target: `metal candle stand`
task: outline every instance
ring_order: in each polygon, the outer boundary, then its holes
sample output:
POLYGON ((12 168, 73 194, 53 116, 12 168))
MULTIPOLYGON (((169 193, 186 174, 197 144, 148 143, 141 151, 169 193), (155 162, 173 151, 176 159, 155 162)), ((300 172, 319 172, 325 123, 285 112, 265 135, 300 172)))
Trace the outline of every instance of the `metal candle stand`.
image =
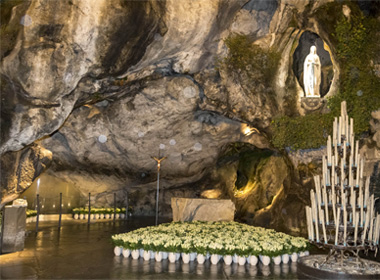
POLYGON ((374 194, 370 195, 369 176, 364 180, 363 174, 364 166, 364 158, 358 153, 359 147, 359 141, 354 142, 353 119, 348 119, 345 102, 342 102, 340 119, 335 118, 333 130, 333 140, 329 135, 327 143, 327 154, 322 157, 322 180, 319 175, 314 177, 315 189, 310 191, 311 207, 306 205, 306 212, 309 242, 320 248, 329 249, 329 253, 323 261, 314 261, 314 267, 322 269, 333 269, 337 266, 346 270, 351 267, 355 270, 369 270, 374 269, 367 262, 359 257, 359 252, 364 251, 367 255, 369 250, 377 250, 379 246, 380 220, 380 215, 375 213, 374 206, 374 194))

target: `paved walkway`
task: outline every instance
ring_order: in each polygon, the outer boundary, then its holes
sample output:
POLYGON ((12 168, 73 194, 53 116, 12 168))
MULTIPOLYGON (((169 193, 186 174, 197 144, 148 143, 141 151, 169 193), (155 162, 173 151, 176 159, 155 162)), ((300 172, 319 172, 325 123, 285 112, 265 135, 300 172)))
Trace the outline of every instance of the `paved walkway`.
POLYGON ((166 261, 161 262, 138 260, 114 256, 111 235, 132 230, 137 228, 154 224, 154 218, 144 218, 134 217, 126 222, 122 221, 110 222, 105 221, 97 222, 88 225, 83 221, 64 221, 61 230, 58 230, 56 222, 41 222, 39 232, 35 233, 35 224, 29 224, 24 251, 10 254, 0 255, 0 279, 250 279, 297 279, 297 264, 295 263, 285 265, 264 267, 260 265, 253 267, 249 265, 241 266, 235 265, 227 266, 222 263, 213 266, 208 262, 201 264, 194 262, 187 264, 180 262, 173 264, 166 261))

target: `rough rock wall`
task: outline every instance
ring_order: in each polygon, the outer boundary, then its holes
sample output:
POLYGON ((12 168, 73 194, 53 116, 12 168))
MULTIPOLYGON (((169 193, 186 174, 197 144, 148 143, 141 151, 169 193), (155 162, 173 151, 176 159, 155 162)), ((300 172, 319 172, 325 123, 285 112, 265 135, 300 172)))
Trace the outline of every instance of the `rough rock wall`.
MULTIPOLYGON (((245 142, 262 149, 271 147, 265 134, 274 115, 298 109, 301 114, 299 103, 302 90, 292 69, 293 54, 303 31, 315 32, 328 45, 333 65, 334 76, 328 96, 336 92, 339 71, 330 37, 323 24, 314 17, 315 10, 330 1, 304 1, 294 0, 208 1, 204 0, 188 1, 125 1, 121 0, 103 1, 78 0, 62 1, 34 0, 14 7, 8 26, 16 26, 17 39, 8 52, 2 53, 1 70, 2 90, 1 107, 1 153, 19 150, 36 141, 53 153, 52 167, 47 171, 52 175, 72 183, 84 194, 92 192, 97 205, 111 203, 113 192, 117 192, 119 201, 124 201, 127 190, 131 193, 140 212, 147 213, 153 210, 156 166, 151 156, 157 156, 160 143, 166 146, 160 152, 169 157, 162 163, 162 185, 165 190, 164 201, 168 202, 171 195, 199 195, 207 184, 232 183, 237 177, 235 168, 224 182, 208 181, 208 176, 213 172, 219 156, 227 144, 234 142, 245 142), (223 39, 234 33, 246 34, 265 50, 272 48, 282 55, 277 69, 273 74, 273 84, 258 84, 252 93, 246 80, 238 73, 230 75, 222 69, 217 69, 215 61, 228 53, 223 39), (259 129, 248 136, 244 132, 247 127, 259 129), (99 136, 106 136, 106 143, 99 142, 99 136)), ((276 218, 284 205, 294 200, 299 210, 304 202, 293 195, 302 184, 294 185, 284 182, 283 191, 275 201, 278 206, 262 212, 270 213, 268 220, 276 218)), ((280 190, 269 180, 263 188, 280 190)), ((164 203, 165 212, 171 212, 168 203, 164 203)), ((279 226, 280 222, 272 222, 272 226, 279 226)))

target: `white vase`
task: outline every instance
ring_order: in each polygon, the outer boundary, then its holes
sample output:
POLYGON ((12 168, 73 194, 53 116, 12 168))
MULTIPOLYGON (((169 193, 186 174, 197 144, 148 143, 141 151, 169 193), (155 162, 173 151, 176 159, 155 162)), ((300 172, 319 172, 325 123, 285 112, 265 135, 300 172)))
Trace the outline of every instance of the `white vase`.
POLYGON ((139 258, 140 254, 139 255, 139 250, 132 250, 131 253, 132 258, 136 260, 137 259, 139 258))
POLYGON ((219 261, 220 259, 219 255, 217 254, 212 254, 210 259, 212 264, 216 265, 219 261))
POLYGON ((263 265, 268 266, 270 263, 270 257, 268 256, 264 256, 260 255, 260 258, 259 256, 261 263, 262 261, 263 265))
POLYGON ((177 259, 176 258, 176 253, 170 252, 168 256, 169 261, 170 263, 174 263, 177 259))
POLYGON ((79 219, 84 219, 84 214, 79 214, 79 219))
POLYGON ((297 253, 293 253, 292 252, 291 257, 292 262, 296 262, 298 258, 298 254, 297 253))
POLYGON ((245 265, 246 261, 246 258, 241 256, 238 256, 238 264, 241 265, 245 265))
POLYGON ((115 256, 120 256, 122 253, 122 247, 117 246, 115 247, 114 248, 114 252, 115 256))
POLYGON ((147 261, 151 259, 151 252, 149 251, 144 251, 143 256, 144 260, 147 261))
POLYGON ((113 214, 115 215, 115 219, 119 219, 120 214, 116 213, 117 214, 113 214))
POLYGON ((161 262, 163 258, 162 253, 163 252, 155 252, 155 259, 157 262, 161 262))
POLYGON ((231 255, 227 255, 223 257, 224 263, 227 265, 231 265, 232 261, 232 256, 231 255))
POLYGON ((289 255, 288 254, 284 254, 280 257, 282 258, 282 262, 285 264, 289 263, 289 255))
POLYGON ((205 255, 199 254, 197 254, 197 261, 199 264, 203 264, 204 263, 206 259, 205 255))
POLYGON ((190 262, 190 254, 188 253, 183 253, 181 254, 182 258, 182 261, 186 264, 190 262))
POLYGON ((96 215, 95 214, 91 214, 91 219, 94 220, 96 219, 96 215))
POLYGON ((119 216, 120 219, 124 219, 125 218, 125 214, 121 213, 119 216))
POLYGON ((191 253, 190 254, 190 261, 194 261, 196 259, 197 255, 197 253, 193 252, 191 253))
POLYGON ((79 219, 79 214, 74 214, 74 219, 79 219))
POLYGON ((88 220, 86 219, 88 219, 88 214, 84 214, 84 219, 88 220))
POLYGON ((139 249, 139 255, 142 259, 143 258, 144 250, 145 249, 139 249))
POLYGON ((257 265, 258 261, 258 260, 257 256, 252 255, 249 257, 249 261, 250 265, 254 266, 257 265))
POLYGON ((129 249, 123 249, 122 253, 125 258, 128 258, 130 256, 131 252, 129 249))
POLYGON ((277 265, 281 264, 281 256, 275 256, 277 257, 272 257, 272 259, 275 265, 277 265))

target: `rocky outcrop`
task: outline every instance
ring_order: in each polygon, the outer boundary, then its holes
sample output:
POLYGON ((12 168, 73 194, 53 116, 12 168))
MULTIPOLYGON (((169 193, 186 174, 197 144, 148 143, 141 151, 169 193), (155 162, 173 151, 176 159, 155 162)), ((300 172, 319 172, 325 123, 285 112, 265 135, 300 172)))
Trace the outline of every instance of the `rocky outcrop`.
MULTIPOLYGON (((301 36, 307 32, 317 35, 328 52, 332 63, 325 72, 331 76, 325 86, 327 91, 325 98, 337 92, 339 70, 330 32, 318 18, 316 10, 331 1, 265 0, 237 1, 161 1, 83 0, 61 1, 33 0, 14 7, 5 26, 11 28, 1 54, 1 141, 0 152, 12 165, 8 170, 17 170, 19 165, 15 159, 23 153, 21 149, 35 142, 52 152, 52 165, 48 173, 78 189, 85 197, 91 191, 94 205, 101 206, 112 204, 114 192, 119 203, 124 203, 128 194, 138 214, 153 214, 156 164, 151 156, 168 156, 162 163, 161 175, 163 192, 162 215, 170 212, 170 200, 172 196, 198 197, 203 190, 219 187, 235 201, 239 219, 272 226, 294 228, 302 225, 288 219, 290 213, 295 215, 305 201, 301 190, 305 186, 304 181, 296 179, 289 161, 273 151, 266 135, 270 135, 269 127, 273 116, 284 113, 294 115, 305 113, 300 104, 303 91, 293 65, 300 62, 305 50, 301 47, 296 60, 294 54, 301 36), (251 78, 236 70, 231 72, 217 65, 228 54, 224 39, 234 33, 246 35, 265 52, 272 50, 281 55, 277 67, 266 81, 261 80, 261 64, 255 67, 251 78), (255 160, 266 148, 272 154, 263 161, 246 161, 248 170, 243 169, 239 159, 220 163, 220 157, 230 144, 249 143, 255 152, 250 156, 255 160), (234 191, 244 192, 248 185, 246 195, 236 196, 234 191)), ((16 194, 27 186, 44 168, 35 168, 36 172, 16 192, 10 176, 2 185, 3 195, 16 194)), ((371 148, 380 141, 375 131, 371 148)), ((40 160, 44 157, 36 155, 29 161, 40 160)), ((377 131, 377 119, 373 127, 377 131)))
POLYGON ((230 200, 222 199, 199 199, 185 198, 173 197, 171 201, 171 205, 173 212, 173 221, 234 221, 235 207, 234 203, 230 200))
POLYGON ((15 153, 6 153, 1 156, 1 198, 0 209, 7 203, 18 197, 18 195, 31 186, 32 182, 45 170, 50 166, 52 159, 52 153, 48 150, 38 145, 34 144, 15 153))

